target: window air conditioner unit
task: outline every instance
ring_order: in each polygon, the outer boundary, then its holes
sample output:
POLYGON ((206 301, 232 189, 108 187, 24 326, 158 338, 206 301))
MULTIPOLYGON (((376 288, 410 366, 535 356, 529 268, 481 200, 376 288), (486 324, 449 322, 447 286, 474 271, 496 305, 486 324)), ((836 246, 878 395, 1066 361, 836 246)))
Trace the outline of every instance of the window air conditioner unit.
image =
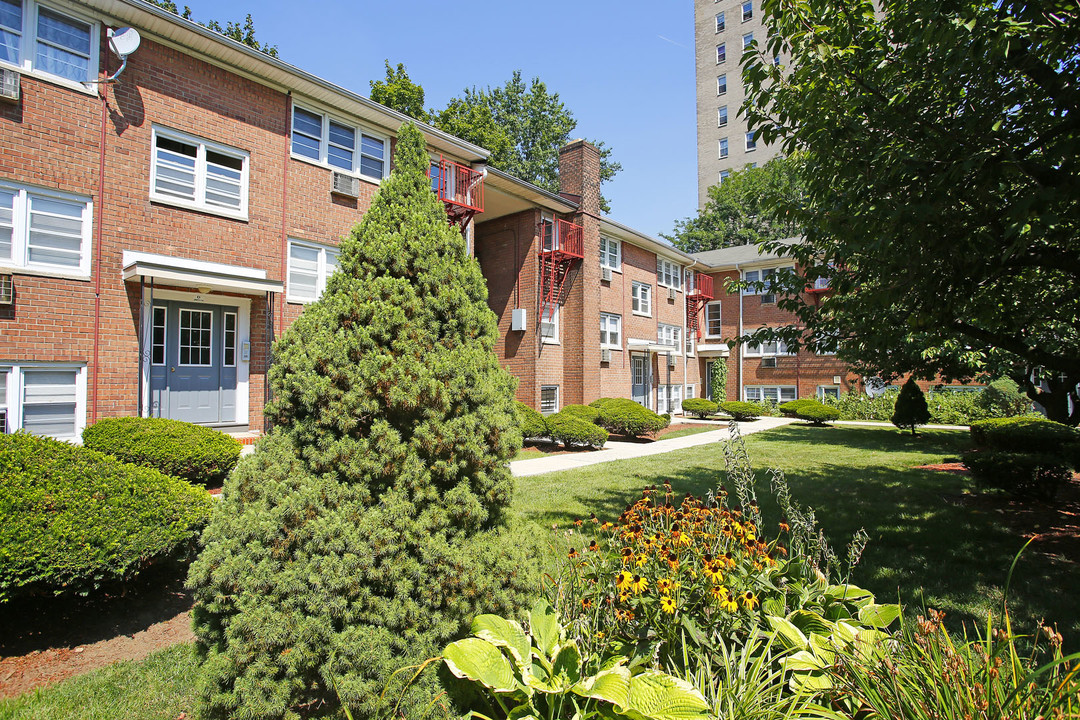
POLYGON ((674 353, 670 353, 667 355, 668 361, 668 369, 672 369, 676 367, 676 356, 674 353))
POLYGON ((776 304, 776 294, 763 294, 760 296, 762 305, 769 304, 776 304))
POLYGON ((0 275, 0 305, 9 305, 13 304, 14 299, 13 280, 12 275, 0 275))
POLYGON ((777 357, 763 357, 761 360, 761 368, 777 368, 777 357))
POLYGON ((601 357, 600 359, 602 363, 610 363, 612 358, 612 350, 605 348, 601 350, 601 357))
POLYGON ((358 198, 359 194, 359 178, 341 172, 333 171, 332 188, 332 193, 337 195, 354 198, 358 198))
POLYGON ((5 68, 0 70, 0 99, 9 101, 16 102, 20 99, 21 89, 21 77, 19 72, 15 70, 5 68))
POLYGON ((612 282, 612 269, 608 267, 601 267, 601 280, 605 282, 612 282))
POLYGON ((673 287, 669 287, 668 290, 668 299, 671 300, 675 300, 676 298, 676 289, 673 287))

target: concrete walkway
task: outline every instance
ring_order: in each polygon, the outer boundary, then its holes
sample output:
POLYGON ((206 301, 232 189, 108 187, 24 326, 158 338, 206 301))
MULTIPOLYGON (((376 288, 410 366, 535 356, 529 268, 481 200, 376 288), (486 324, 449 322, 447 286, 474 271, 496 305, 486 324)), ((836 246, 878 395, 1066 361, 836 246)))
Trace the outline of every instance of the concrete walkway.
MULTIPOLYGON (((698 433, 667 440, 643 443, 627 442, 608 442, 602 450, 589 452, 576 452, 553 455, 547 457, 510 462, 510 468, 514 477, 524 477, 620 460, 656 455, 686 448, 704 445, 729 439, 730 434, 726 423, 710 422, 718 426, 716 430, 698 433)), ((744 436, 789 424, 798 421, 788 418, 765 417, 754 421, 739 423, 739 431, 744 436)), ((689 423, 694 421, 680 419, 680 423, 689 423)))
MULTIPOLYGON (((896 428, 891 422, 877 421, 841 421, 832 421, 831 424, 842 426, 856 426, 896 428)), ((927 424, 918 426, 919 429, 942 430, 957 430, 968 431, 970 428, 966 425, 927 424)))

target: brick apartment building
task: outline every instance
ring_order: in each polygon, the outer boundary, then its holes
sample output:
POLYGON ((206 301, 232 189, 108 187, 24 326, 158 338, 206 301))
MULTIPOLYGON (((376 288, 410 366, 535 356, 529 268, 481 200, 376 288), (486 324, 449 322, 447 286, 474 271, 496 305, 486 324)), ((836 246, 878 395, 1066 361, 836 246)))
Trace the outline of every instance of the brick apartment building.
MULTIPOLYGON (((338 241, 362 216, 390 167, 395 132, 407 118, 390 109, 139 0, 0 0, 0 430, 25 430, 76 441, 86 425, 106 416, 164 416, 231 429, 262 429, 270 344, 321 291, 336 266, 338 241), (110 28, 137 28, 142 43, 128 58, 118 82, 100 82, 122 67, 109 45, 110 28)), ((772 304, 752 296, 723 294, 723 279, 783 264, 746 248, 692 256, 600 215, 599 153, 583 140, 562 149, 558 195, 486 167, 487 151, 422 124, 432 158, 433 188, 444 200, 452 221, 461 227, 489 283, 489 303, 500 319, 500 360, 520 381, 517 398, 546 412, 603 396, 630 397, 661 412, 678 412, 680 400, 708 393, 709 362, 729 362, 727 397, 788 399, 830 390, 844 370, 830 356, 784 355, 781 348, 730 351, 723 341, 745 328, 784 320, 772 304)))

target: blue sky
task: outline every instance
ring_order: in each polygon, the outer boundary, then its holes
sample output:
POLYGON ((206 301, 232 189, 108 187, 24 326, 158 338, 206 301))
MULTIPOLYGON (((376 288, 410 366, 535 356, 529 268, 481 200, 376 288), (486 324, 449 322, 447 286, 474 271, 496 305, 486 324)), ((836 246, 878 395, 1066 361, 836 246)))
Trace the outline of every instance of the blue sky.
POLYGON ((384 78, 384 59, 405 64, 413 81, 425 87, 427 107, 441 108, 466 87, 502 85, 516 68, 527 78, 540 77, 574 114, 579 124, 575 136, 606 141, 624 170, 603 189, 612 206, 611 218, 652 235, 671 231, 674 222, 696 212, 696 146, 692 1, 648 2, 641 0, 548 0, 543 3, 467 0, 452 2, 351 2, 311 0, 302 3, 267 0, 257 4, 230 0, 188 0, 195 20, 241 20, 250 11, 260 40, 277 46, 283 60, 366 96, 370 80, 384 78))

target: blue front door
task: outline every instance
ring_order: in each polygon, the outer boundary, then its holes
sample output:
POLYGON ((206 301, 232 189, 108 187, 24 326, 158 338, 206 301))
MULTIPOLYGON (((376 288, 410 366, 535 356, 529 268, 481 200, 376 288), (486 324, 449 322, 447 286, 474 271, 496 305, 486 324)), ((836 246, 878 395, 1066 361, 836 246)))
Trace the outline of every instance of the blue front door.
POLYGON ((206 424, 236 422, 237 313, 235 308, 212 305, 173 301, 154 304, 153 308, 151 354, 151 412, 153 416, 206 424))
POLYGON ((651 384, 649 376, 649 372, 648 356, 643 354, 632 354, 631 359, 632 385, 632 400, 648 408, 648 391, 651 384))

